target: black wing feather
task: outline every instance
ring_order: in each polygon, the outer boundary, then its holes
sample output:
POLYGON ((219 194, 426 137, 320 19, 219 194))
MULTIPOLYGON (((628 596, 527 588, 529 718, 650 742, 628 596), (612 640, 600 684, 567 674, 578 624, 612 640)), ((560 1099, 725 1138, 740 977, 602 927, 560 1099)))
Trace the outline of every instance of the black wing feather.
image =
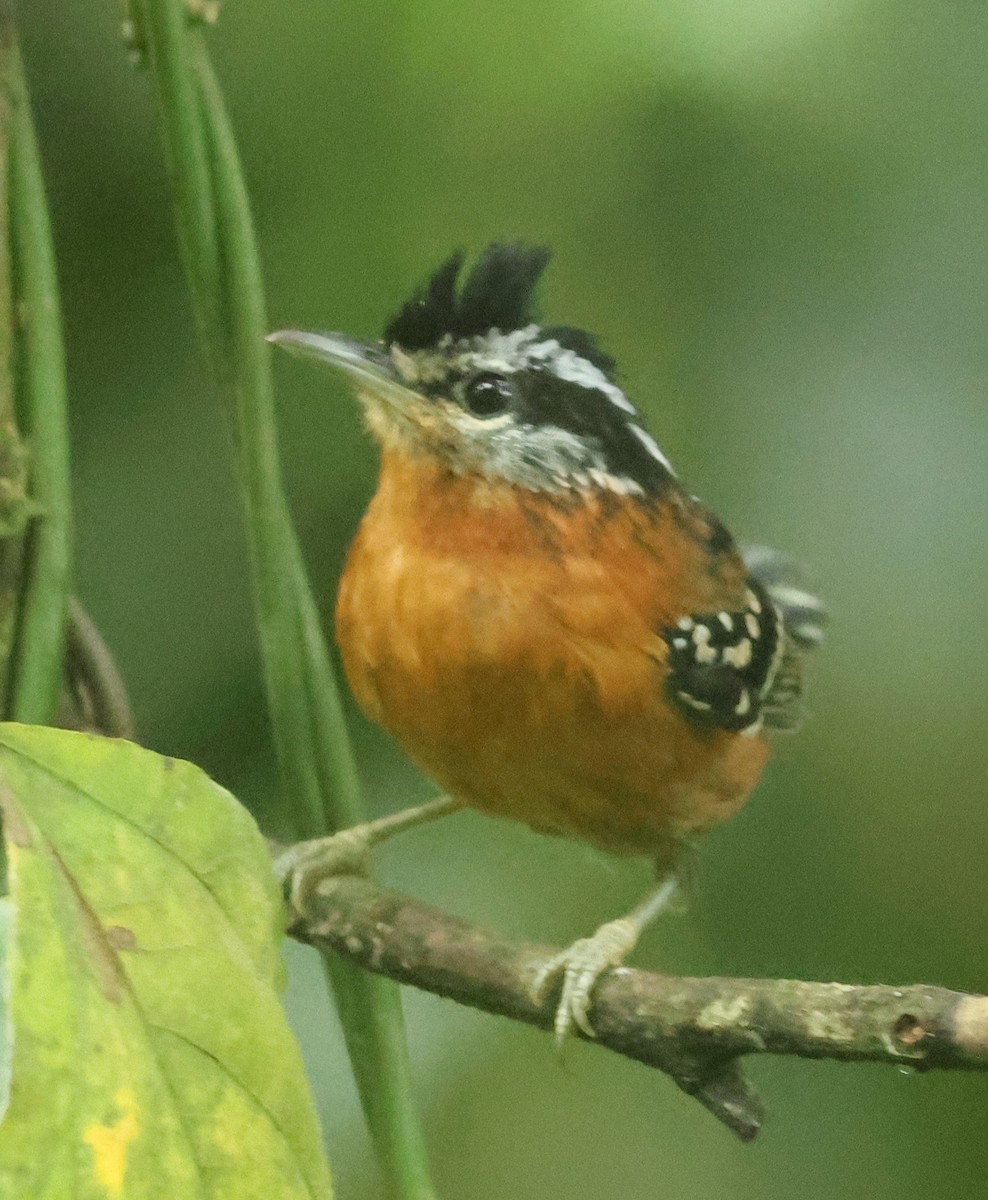
POLYGON ((740 732, 760 719, 769 727, 791 729, 799 722, 802 709, 805 654, 822 640, 826 612, 818 598, 805 588, 802 573, 789 558, 763 547, 749 547, 741 552, 749 572, 747 606, 741 611, 694 614, 683 618, 676 627, 662 631, 669 647, 667 686, 670 698, 691 721, 699 726, 740 732))

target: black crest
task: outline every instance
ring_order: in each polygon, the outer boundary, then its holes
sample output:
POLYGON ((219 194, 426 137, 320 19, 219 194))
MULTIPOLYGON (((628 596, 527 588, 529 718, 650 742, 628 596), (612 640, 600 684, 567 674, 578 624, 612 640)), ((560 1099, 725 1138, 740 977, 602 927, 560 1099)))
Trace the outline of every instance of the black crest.
POLYGON ((462 250, 453 254, 386 326, 385 342, 398 344, 408 350, 425 349, 435 345, 445 335, 462 338, 486 333, 493 329, 505 332, 521 328, 531 322, 531 303, 535 287, 550 258, 548 248, 493 244, 482 253, 458 292, 457 281, 465 259, 462 250))
MULTIPOLYGON (((497 330, 503 333, 519 329, 533 323, 533 299, 536 286, 551 257, 549 248, 493 243, 484 250, 458 290, 457 285, 465 257, 462 251, 454 252, 387 324, 383 341, 411 351, 432 348, 447 334, 454 339, 468 338, 497 330)), ((610 374, 615 366, 613 360, 598 348, 590 335, 580 330, 561 326, 544 329, 545 333, 610 374)))

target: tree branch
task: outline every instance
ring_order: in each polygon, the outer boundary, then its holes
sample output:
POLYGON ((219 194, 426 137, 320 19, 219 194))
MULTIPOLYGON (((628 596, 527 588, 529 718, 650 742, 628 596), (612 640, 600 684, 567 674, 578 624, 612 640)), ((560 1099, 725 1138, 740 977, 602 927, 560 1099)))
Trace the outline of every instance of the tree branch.
MULTIPOLYGON (((885 1062, 920 1070, 936 1068, 988 1069, 988 998, 920 984, 901 988, 774 980, 672 977, 619 967, 601 980, 596 989, 591 1019, 600 1045, 664 1071, 745 1141, 754 1137, 760 1127, 763 1107, 739 1066, 741 1056, 760 1053, 853 1061, 885 1062)), ((552 1030, 555 998, 536 1005, 529 991, 536 968, 555 951, 545 946, 509 941, 357 876, 335 876, 322 881, 306 900, 307 915, 293 914, 289 935, 326 953, 337 953, 373 972, 479 1009, 552 1030)))

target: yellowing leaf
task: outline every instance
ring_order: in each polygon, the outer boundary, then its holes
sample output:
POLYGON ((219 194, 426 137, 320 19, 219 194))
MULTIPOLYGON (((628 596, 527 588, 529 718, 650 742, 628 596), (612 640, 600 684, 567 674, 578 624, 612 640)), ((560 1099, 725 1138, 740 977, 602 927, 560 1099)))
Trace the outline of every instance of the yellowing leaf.
POLYGON ((83 1129, 83 1140, 93 1149, 93 1168, 97 1181, 111 1195, 118 1196, 122 1194, 128 1159, 128 1147, 139 1131, 136 1102, 132 1091, 126 1088, 120 1088, 114 1098, 121 1112, 119 1119, 110 1125, 93 1124, 83 1129))
POLYGON ((278 1003, 282 908, 263 841, 245 809, 196 768, 125 742, 26 726, 2 725, 0 729, 0 795, 10 887, 4 974, 10 1088, 0 1132, 0 1197, 11 1200, 325 1200, 332 1194, 315 1117, 298 1051, 278 1003))

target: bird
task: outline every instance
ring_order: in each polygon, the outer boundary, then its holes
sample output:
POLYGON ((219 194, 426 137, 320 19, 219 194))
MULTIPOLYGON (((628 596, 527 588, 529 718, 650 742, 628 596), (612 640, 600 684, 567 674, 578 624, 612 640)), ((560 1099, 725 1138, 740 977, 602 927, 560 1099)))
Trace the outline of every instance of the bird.
POLYGON ((336 602, 336 637, 348 683, 359 705, 443 791, 439 800, 355 828, 343 843, 361 854, 382 838, 463 807, 522 822, 538 832, 580 839, 614 855, 651 859, 657 882, 635 907, 541 964, 530 982, 539 1003, 558 987, 553 1026, 560 1042, 577 1029, 592 1038, 593 992, 599 978, 630 955, 643 929, 670 904, 679 886, 685 846, 738 811, 755 788, 771 751, 770 735, 801 721, 805 656, 822 640, 825 612, 792 559, 762 546, 740 548, 724 524, 687 489, 620 383, 615 361, 590 333, 575 327, 543 323, 536 314, 534 293, 551 255, 546 247, 494 242, 466 269, 463 251, 451 255, 387 322, 381 342, 369 343, 341 334, 288 329, 268 335, 271 343, 342 371, 356 391, 367 427, 381 449, 378 484, 347 555, 336 602))

